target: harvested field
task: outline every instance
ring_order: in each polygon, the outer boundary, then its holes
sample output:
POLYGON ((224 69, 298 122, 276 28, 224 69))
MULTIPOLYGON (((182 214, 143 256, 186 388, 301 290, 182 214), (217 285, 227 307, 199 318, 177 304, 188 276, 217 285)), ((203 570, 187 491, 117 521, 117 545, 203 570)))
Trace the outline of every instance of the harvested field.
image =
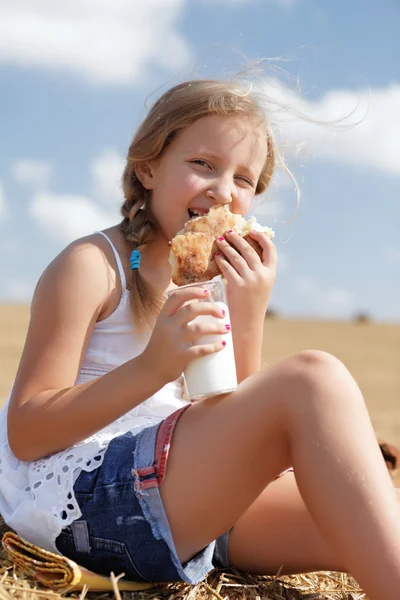
MULTIPOLYGON (((263 356, 266 363, 270 363, 306 348, 317 348, 334 354, 344 362, 356 379, 365 397, 378 438, 400 447, 400 325, 270 319, 266 320, 263 356)), ((161 599, 206 600, 226 598, 230 600, 248 599, 297 600, 302 598, 310 600, 360 600, 365 598, 351 578, 346 575, 332 572, 273 578, 249 576, 235 572, 224 573, 215 570, 205 582, 195 587, 168 584, 151 592, 121 593, 123 599, 152 600, 161 599)), ((16 371, 29 319, 29 309, 25 306, 1 305, 0 310, 0 404, 5 400, 16 371)), ((0 572, 0 600, 33 600, 59 598, 57 594, 34 589, 20 574, 13 573, 12 567, 3 560, 0 572)), ((113 595, 89 593, 89 597, 99 600, 113 595)), ((83 597, 84 593, 74 596, 83 597)), ((396 482, 400 488, 400 479, 396 482)))

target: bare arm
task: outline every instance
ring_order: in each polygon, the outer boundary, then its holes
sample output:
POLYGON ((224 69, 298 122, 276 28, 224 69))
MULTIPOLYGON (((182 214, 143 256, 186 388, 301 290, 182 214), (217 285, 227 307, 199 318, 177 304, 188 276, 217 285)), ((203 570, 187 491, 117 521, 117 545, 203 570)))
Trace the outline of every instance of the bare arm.
POLYGON ((234 232, 226 232, 227 241, 223 238, 215 240, 223 254, 216 255, 217 263, 228 282, 228 306, 229 304, 238 381, 242 382, 248 377, 260 370, 262 361, 263 332, 266 311, 275 279, 277 258, 276 249, 269 237, 262 232, 252 231, 249 236, 262 247, 262 260, 250 244, 234 232))
POLYGON ((253 322, 249 325, 245 326, 242 319, 241 321, 232 326, 232 332, 238 381, 240 383, 253 374, 257 372, 261 369, 262 359, 263 330, 264 322, 255 323, 253 322))
POLYGON ((31 319, 26 342, 13 390, 8 415, 8 436, 11 449, 20 460, 31 461, 64 449, 86 438, 110 423, 155 393, 162 385, 154 380, 139 356, 96 380, 80 385, 75 383, 94 325, 113 293, 119 293, 110 277, 110 269, 101 250, 94 245, 83 241, 66 249, 47 269, 38 285, 32 304, 31 319))

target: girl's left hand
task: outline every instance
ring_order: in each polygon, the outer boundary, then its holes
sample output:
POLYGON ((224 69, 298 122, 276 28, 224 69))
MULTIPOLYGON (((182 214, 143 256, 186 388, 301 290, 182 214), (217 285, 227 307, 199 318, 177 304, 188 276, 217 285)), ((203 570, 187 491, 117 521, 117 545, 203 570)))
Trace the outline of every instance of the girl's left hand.
POLYGON ((229 231, 216 240, 220 252, 216 256, 217 263, 228 284, 228 303, 231 321, 235 321, 239 324, 244 325, 258 322, 263 323, 268 304, 276 276, 277 256, 276 247, 267 235, 261 232, 253 231, 249 234, 251 238, 259 243, 263 250, 261 259, 249 243, 234 231, 229 231))

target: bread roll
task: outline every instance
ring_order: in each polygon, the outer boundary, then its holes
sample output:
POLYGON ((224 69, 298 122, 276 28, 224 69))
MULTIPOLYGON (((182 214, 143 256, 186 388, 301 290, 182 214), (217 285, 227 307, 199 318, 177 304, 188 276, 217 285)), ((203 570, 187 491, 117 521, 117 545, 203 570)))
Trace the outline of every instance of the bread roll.
POLYGON ((262 250, 260 245, 248 235, 254 229, 264 232, 273 240, 274 232, 270 228, 259 225, 254 217, 248 220, 239 215, 231 213, 227 205, 218 205, 211 208, 207 214, 199 217, 190 219, 185 225, 184 229, 173 238, 171 244, 170 261, 172 265, 172 281, 179 286, 207 281, 221 274, 214 257, 218 249, 215 242, 216 238, 224 234, 227 230, 232 229, 244 238, 256 251, 261 258, 262 250))

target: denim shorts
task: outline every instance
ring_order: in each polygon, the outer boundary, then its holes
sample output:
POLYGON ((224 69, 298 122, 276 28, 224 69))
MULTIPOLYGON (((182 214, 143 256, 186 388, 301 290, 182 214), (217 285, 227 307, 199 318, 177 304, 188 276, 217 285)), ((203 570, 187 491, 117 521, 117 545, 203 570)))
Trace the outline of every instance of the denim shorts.
POLYGON ((229 568, 227 553, 229 531, 213 541, 184 564, 179 561, 159 491, 159 487, 165 476, 170 445, 174 429, 179 417, 189 405, 178 410, 161 422, 144 426, 114 438, 107 447, 102 465, 91 472, 82 471, 74 485, 74 493, 82 513, 81 517, 63 530, 55 542, 59 551, 82 566, 104 575, 125 573, 125 578, 135 581, 144 582, 182 581, 193 584, 200 582, 216 567, 229 568))

